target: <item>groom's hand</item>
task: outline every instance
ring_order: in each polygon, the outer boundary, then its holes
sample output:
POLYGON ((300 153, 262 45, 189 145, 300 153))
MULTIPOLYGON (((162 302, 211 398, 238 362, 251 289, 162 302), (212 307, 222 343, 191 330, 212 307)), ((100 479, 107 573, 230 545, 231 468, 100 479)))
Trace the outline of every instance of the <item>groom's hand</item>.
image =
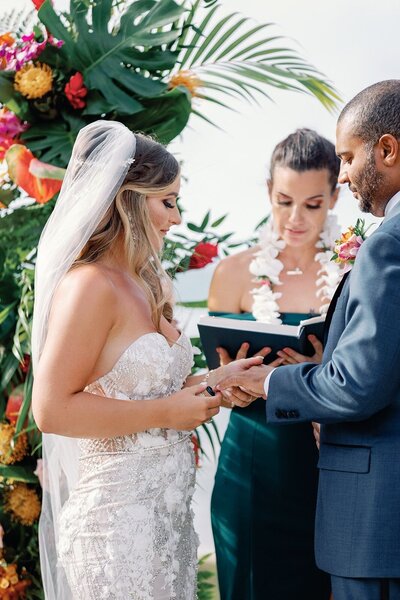
POLYGON ((240 370, 220 380, 215 389, 223 393, 225 389, 239 387, 244 390, 253 397, 261 397, 266 398, 264 388, 264 382, 269 373, 272 372, 273 368, 267 365, 263 365, 253 366, 245 370, 240 370))

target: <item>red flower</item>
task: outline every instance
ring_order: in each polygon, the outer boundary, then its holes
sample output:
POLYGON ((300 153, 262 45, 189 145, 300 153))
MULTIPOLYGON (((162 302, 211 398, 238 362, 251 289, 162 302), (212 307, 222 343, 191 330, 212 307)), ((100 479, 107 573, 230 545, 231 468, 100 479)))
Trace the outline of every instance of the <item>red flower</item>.
POLYGON ((42 5, 43 4, 45 0, 32 0, 33 3, 37 11, 38 10, 39 10, 42 5))
POLYGON ((193 255, 191 256, 188 269, 197 269, 205 267, 208 264, 212 262, 212 259, 218 255, 218 245, 207 242, 200 242, 194 249, 193 255))
POLYGON ((73 108, 77 109, 81 109, 85 107, 85 102, 83 99, 87 94, 88 91, 83 82, 83 77, 81 73, 77 72, 75 75, 71 76, 70 81, 65 85, 64 91, 67 97, 73 108))
POLYGON ((6 406, 5 415, 11 424, 15 425, 17 421, 20 410, 24 399, 23 390, 24 385, 18 385, 13 391, 9 397, 6 406))
POLYGON ((195 457, 195 464, 196 468, 200 468, 200 446, 198 438, 196 434, 192 434, 191 436, 191 440, 195 457))
POLYGON ((24 354, 23 362, 22 360, 20 363, 20 368, 23 374, 26 375, 29 369, 30 364, 31 360, 31 356, 28 354, 24 354))

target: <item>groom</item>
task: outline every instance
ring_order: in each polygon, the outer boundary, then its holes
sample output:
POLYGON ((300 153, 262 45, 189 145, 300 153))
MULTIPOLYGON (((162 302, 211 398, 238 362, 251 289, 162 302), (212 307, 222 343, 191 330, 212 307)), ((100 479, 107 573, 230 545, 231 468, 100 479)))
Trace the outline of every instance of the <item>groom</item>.
POLYGON ((332 301, 326 324, 329 329, 322 364, 305 363, 272 369, 267 366, 255 367, 221 382, 218 387, 242 386, 252 394, 265 396, 268 423, 290 423, 313 420, 321 423, 319 468, 320 472, 316 525, 316 557, 318 566, 331 574, 334 600, 400 600, 400 79, 376 83, 362 91, 346 105, 339 117, 337 128, 337 153, 341 160, 339 182, 348 184, 363 211, 384 217, 383 223, 360 248, 355 264, 332 301))

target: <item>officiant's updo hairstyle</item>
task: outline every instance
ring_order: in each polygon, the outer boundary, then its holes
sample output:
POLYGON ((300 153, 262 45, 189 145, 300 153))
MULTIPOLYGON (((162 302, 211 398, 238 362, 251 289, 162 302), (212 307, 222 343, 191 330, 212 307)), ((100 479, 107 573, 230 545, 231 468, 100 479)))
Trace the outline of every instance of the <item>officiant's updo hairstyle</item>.
POLYGON ((304 128, 298 129, 276 145, 273 151, 270 164, 270 171, 269 178, 272 183, 276 167, 286 167, 298 172, 303 172, 313 169, 318 170, 327 169, 329 173, 329 179, 333 192, 337 185, 340 166, 340 161, 336 154, 334 144, 311 129, 304 128))
POLYGON ((136 145, 134 160, 130 165, 128 172, 113 202, 84 248, 74 266, 96 262, 113 246, 118 238, 123 234, 126 254, 132 275, 141 283, 151 305, 153 323, 159 331, 161 315, 172 321, 172 284, 161 264, 158 252, 152 243, 154 229, 150 219, 146 199, 147 195, 161 192, 174 182, 180 171, 179 164, 173 155, 169 153, 165 147, 147 135, 135 133, 136 145))

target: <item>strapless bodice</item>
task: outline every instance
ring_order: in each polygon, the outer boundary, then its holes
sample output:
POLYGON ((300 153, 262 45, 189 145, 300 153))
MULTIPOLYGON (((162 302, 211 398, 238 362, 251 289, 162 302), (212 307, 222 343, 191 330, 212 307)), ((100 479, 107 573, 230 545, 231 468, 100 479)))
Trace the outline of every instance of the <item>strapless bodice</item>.
MULTIPOLYGON (((193 362, 193 353, 190 341, 183 333, 173 345, 170 345, 165 337, 157 332, 151 332, 141 336, 126 348, 110 371, 86 387, 85 391, 98 395, 125 401, 136 400, 144 401, 160 397, 168 396, 180 390, 191 369, 193 362)), ((80 457, 96 454, 100 452, 133 452, 141 448, 159 447, 161 445, 177 442, 188 435, 186 432, 157 428, 125 436, 121 436, 107 439, 79 439, 80 457)))

